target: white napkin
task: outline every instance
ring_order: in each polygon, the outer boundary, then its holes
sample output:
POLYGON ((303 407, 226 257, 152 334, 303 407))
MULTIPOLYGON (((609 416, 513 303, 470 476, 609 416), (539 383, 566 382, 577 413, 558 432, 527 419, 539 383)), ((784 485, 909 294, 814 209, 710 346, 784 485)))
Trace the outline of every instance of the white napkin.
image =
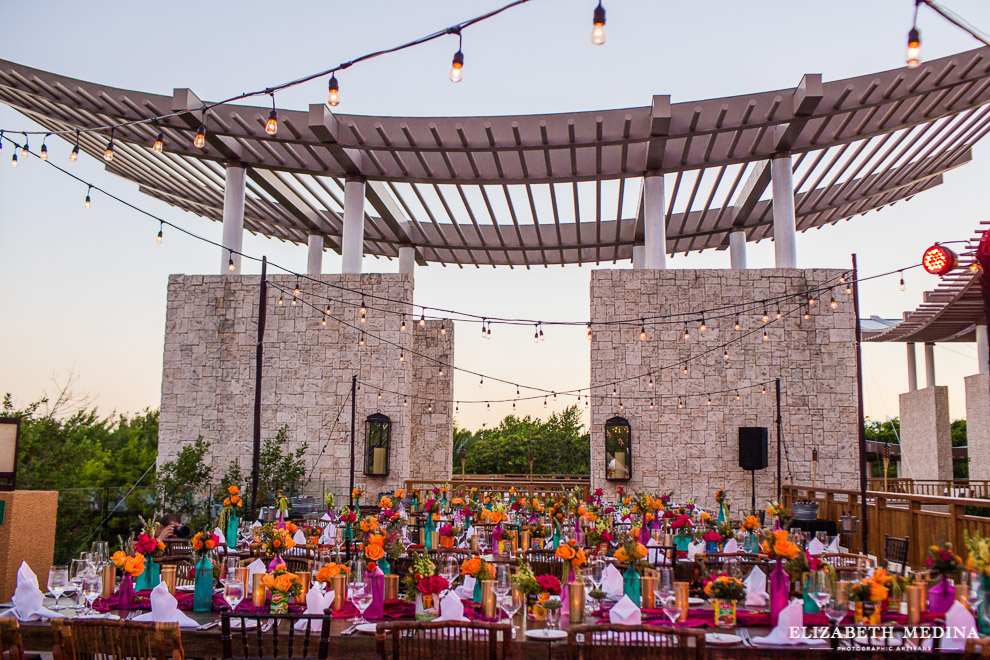
MULTIPOLYGON (((257 559, 249 565, 249 581, 253 581, 253 576, 258 573, 266 573, 267 569, 266 564, 261 559, 257 559)), ((245 593, 252 587, 249 585, 245 585, 245 593)))
POLYGON ((199 624, 177 608, 177 599, 169 592, 166 582, 160 582, 150 593, 151 612, 140 615, 131 619, 138 622, 178 622, 180 628, 196 628, 199 624))
POLYGON ((0 615, 4 617, 14 616, 20 621, 34 621, 44 618, 49 619, 63 616, 42 606, 44 597, 38 585, 37 576, 23 560, 17 572, 17 579, 13 600, 15 606, 0 615))
POLYGON ((693 560, 698 553, 704 552, 705 548, 705 544, 702 540, 698 542, 689 544, 687 554, 688 552, 688 561, 693 560))
MULTIPOLYGON (((316 585, 308 591, 306 597, 306 607, 305 614, 310 615, 323 615, 324 611, 330 607, 335 597, 335 593, 332 589, 325 594, 316 585)), ((319 632, 322 628, 322 620, 314 619, 309 622, 311 632, 319 632)), ((307 620, 300 620, 295 623, 295 629, 303 631, 306 630, 307 620)))
POLYGON ((465 575, 463 584, 454 590, 457 595, 463 598, 469 599, 473 598, 474 587, 476 583, 476 578, 473 576, 465 575))
POLYGON ((725 544, 722 551, 724 553, 734 553, 738 552, 738 541, 734 538, 730 538, 725 544))
POLYGON ((470 547, 470 540, 475 533, 475 529, 473 526, 469 526, 462 541, 459 545, 460 548, 466 548, 470 547))
POLYGON ((325 522, 329 522, 331 521, 331 517, 328 513, 324 513, 322 517, 321 516, 321 521, 325 522))
POLYGON ((262 523, 261 522, 256 520, 252 525, 253 528, 258 527, 262 527, 262 523))
POLYGON ((605 568, 603 572, 602 590, 605 591, 607 597, 612 597, 617 599, 621 597, 623 593, 624 584, 622 575, 613 564, 608 564, 605 568))
POLYGON ((463 615, 464 607, 461 599, 456 593, 452 592, 446 595, 441 601, 440 606, 440 614, 436 621, 469 621, 463 615))
POLYGON ((306 536, 304 534, 301 529, 297 529, 297 530, 293 537, 293 541, 298 545, 304 546, 307 542, 306 536))
MULTIPOLYGON (((941 651, 948 650, 961 651, 965 649, 966 641, 970 636, 975 639, 979 637, 974 616, 969 611, 960 601, 956 600, 945 615, 945 629, 952 632, 951 636, 947 634, 942 640, 940 646, 941 651)), ((923 648, 932 649, 933 641, 929 639, 923 642, 923 648)))
POLYGON ((744 583, 747 592, 745 602, 745 606, 762 607, 766 606, 769 597, 766 588, 766 576, 759 566, 754 566, 749 575, 745 578, 744 583))
POLYGON ((657 548, 661 545, 657 540, 651 537, 647 543, 648 559, 650 562, 655 564, 660 563, 667 563, 666 552, 662 552, 657 548))
POLYGON ((337 527, 329 523, 324 529, 323 533, 319 540, 320 544, 329 545, 334 543, 336 536, 337 527))
POLYGON ((218 538, 220 544, 226 545, 226 540, 225 536, 220 528, 216 527, 213 532, 218 538))
POLYGON ((610 622, 613 624, 632 625, 641 625, 641 610, 628 596, 624 595, 611 609, 609 613, 610 622))
POLYGON ((828 553, 836 553, 840 552, 839 544, 840 536, 836 535, 833 539, 829 545, 827 549, 828 553))
POLYGON ((818 538, 814 538, 808 543, 807 548, 807 552, 809 555, 816 556, 821 555, 824 551, 824 546, 818 538))
POLYGON ((766 637, 753 637, 752 641, 757 644, 774 645, 794 645, 798 644, 817 645, 824 645, 829 642, 825 639, 809 638, 804 636, 803 615, 803 600, 795 599, 780 612, 777 625, 766 637))

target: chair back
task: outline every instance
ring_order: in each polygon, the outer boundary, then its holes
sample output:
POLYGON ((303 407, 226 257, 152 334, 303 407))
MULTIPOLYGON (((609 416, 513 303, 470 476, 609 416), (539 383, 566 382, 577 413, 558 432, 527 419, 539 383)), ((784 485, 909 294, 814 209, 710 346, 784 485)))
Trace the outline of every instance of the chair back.
POLYGON ((57 660, 169 660, 183 660, 184 655, 178 623, 142 623, 120 620, 92 619, 53 619, 52 624, 54 639, 54 655, 57 660))
POLYGON ((721 571, 725 568, 729 569, 736 567, 747 574, 755 566, 766 567, 770 564, 768 560, 761 559, 758 554, 742 552, 730 553, 718 552, 714 553, 700 553, 695 556, 695 561, 699 568, 702 578, 713 572, 721 571))
POLYGON ((416 660, 430 658, 455 658, 467 660, 505 660, 512 657, 511 625, 499 623, 436 621, 378 622, 376 633, 377 657, 383 660, 416 660))
POLYGON ((548 574, 557 576, 561 575, 563 559, 556 557, 555 549, 532 549, 522 555, 531 567, 534 575, 544 575, 548 574))
POLYGON ((967 639, 965 647, 965 660, 990 659, 990 638, 980 638, 978 639, 967 639))
POLYGON ((0 651, 4 656, 10 660, 23 660, 24 656, 23 640, 21 634, 18 620, 13 617, 0 618, 0 651))
POLYGON ((641 659, 680 659, 702 660, 705 656, 705 637, 703 631, 641 625, 632 626, 613 624, 572 625, 568 630, 568 659, 573 660, 602 660, 626 657, 641 659))
POLYGON ((825 553, 819 556, 819 559, 833 567, 835 570, 839 579, 845 580, 858 579, 861 573, 865 573, 873 564, 872 560, 866 555, 846 553, 825 553))
POLYGON ((670 546, 647 546, 648 552, 648 558, 651 563, 658 567, 671 568, 675 568, 677 564, 677 547, 672 545, 670 546))
POLYGON ((310 615, 232 613, 225 609, 221 614, 221 645, 224 659, 274 659, 311 658, 326 660, 329 655, 329 639, 332 620, 330 613, 310 615), (319 630, 315 630, 317 621, 319 630), (295 626, 301 623, 299 630, 295 626))
POLYGON ((910 544, 910 537, 905 537, 901 538, 889 536, 885 534, 884 539, 882 557, 884 568, 893 573, 904 575, 908 566, 908 555, 910 544), (892 570, 891 564, 896 565, 892 570))

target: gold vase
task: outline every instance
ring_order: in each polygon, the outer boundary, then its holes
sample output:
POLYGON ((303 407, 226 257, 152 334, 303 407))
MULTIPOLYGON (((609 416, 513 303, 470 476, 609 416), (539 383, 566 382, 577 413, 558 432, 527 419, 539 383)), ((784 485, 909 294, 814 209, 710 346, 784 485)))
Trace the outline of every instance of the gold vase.
POLYGON ((261 583, 265 573, 255 573, 252 577, 252 605, 255 607, 262 607, 265 602, 267 594, 267 588, 261 583))
POLYGON ((571 624, 580 624, 584 622, 585 614, 585 594, 583 581, 574 581, 568 583, 569 597, 569 620, 571 624))
POLYGON ((165 582, 170 594, 174 595, 175 591, 177 572, 177 567, 173 564, 166 564, 161 566, 160 572, 161 580, 165 582))
POLYGON ((641 609, 652 609, 656 607, 655 599, 656 583, 656 578, 651 574, 647 574, 640 578, 641 600, 641 609))
POLYGON ((482 613, 485 617, 492 618, 496 616, 497 608, 496 595, 494 591, 495 580, 482 580, 482 591, 481 595, 482 599, 482 613))
POLYGON ((682 582, 678 581, 674 583, 675 591, 675 596, 677 604, 681 611, 678 622, 686 622, 688 617, 689 601, 689 594, 690 584, 687 582, 682 582))
POLYGON ((109 563, 103 567, 102 574, 102 590, 101 594, 103 598, 108 598, 112 596, 114 592, 116 584, 116 565, 109 563))
POLYGON ((394 600, 398 598, 399 588, 399 576, 395 574, 384 575, 384 588, 383 597, 385 601, 394 600))
POLYGON ((530 531, 527 529, 521 531, 520 538, 520 547, 523 552, 528 552, 530 548, 530 531))
POLYGON ((298 572, 296 574, 300 581, 302 587, 299 595, 295 597, 295 602, 305 604, 307 594, 310 588, 310 584, 312 576, 311 572, 298 572))
POLYGON ((347 599, 347 576, 343 574, 339 574, 331 577, 331 587, 334 592, 334 598, 330 608, 333 612, 342 609, 347 599))

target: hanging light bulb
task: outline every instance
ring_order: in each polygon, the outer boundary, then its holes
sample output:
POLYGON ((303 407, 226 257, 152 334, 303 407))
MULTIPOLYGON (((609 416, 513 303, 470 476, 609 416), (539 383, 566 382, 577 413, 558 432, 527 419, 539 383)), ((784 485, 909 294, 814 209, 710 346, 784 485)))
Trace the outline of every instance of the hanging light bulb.
POLYGON ((273 107, 269 114, 269 116, 265 126, 265 130, 268 135, 272 136, 276 135, 278 128, 277 110, 275 108, 275 103, 274 94, 271 95, 273 107))
POLYGON ((738 331, 742 328, 741 327, 739 316, 737 315, 735 320, 734 327, 735 330, 738 331))
POLYGON ((557 400, 557 396, 555 392, 553 392, 552 395, 553 400, 555 401, 557 400))
POLYGON ((648 386, 649 388, 653 388, 654 386, 654 382, 652 378, 652 375, 650 375, 648 386))
POLYGON ((438 374, 441 378, 444 374, 444 372, 442 364, 438 367, 438 374))
POLYGON ((729 354, 727 350, 724 350, 723 355, 724 360, 728 361, 729 359, 729 354))
POLYGON ((441 324, 440 331, 441 336, 444 336, 446 334, 446 330, 444 322, 442 320, 441 324))
POLYGON ((901 291, 905 291, 906 287, 902 271, 900 275, 899 288, 901 291))
POLYGON ((544 334, 542 328, 542 323, 540 323, 539 326, 539 338, 541 342, 545 340, 544 334))
POLYGON ((404 352, 400 351, 400 354, 399 359, 400 363, 404 362, 404 352))
POLYGON ((201 149, 205 146, 206 129, 205 124, 201 123, 199 127, 196 135, 194 141, 194 146, 201 149))
POLYGON ((619 401, 619 407, 620 411, 624 410, 624 405, 621 399, 619 401))
POLYGON ((293 296, 292 300, 290 302, 290 306, 297 306, 297 297, 293 296))
POLYGON ((300 294, 300 289, 298 279, 297 282, 295 286, 293 291, 294 295, 298 297, 300 294))
POLYGON ((612 396, 614 397, 617 396, 617 391, 614 385, 612 392, 612 396))
POLYGON ((359 346, 364 346, 365 344, 365 334, 362 330, 359 341, 359 346))
POLYGON ((432 413, 433 411, 433 405, 431 400, 428 406, 427 411, 427 412, 432 413))
POLYGON ((403 402, 403 407, 407 407, 408 406, 408 402, 405 396, 404 395, 403 402))
POLYGON ((512 403, 512 410, 516 410, 516 404, 514 400, 512 403))
POLYGON ((79 151, 79 147, 77 143, 73 148, 70 153, 69 160, 70 162, 74 162, 78 159, 79 151))
POLYGON ((838 306, 836 301, 835 301, 834 297, 830 297, 830 302, 829 304, 832 310, 837 309, 838 306))
POLYGON ((332 74, 328 85, 328 103, 331 107, 335 107, 340 104, 339 91, 339 84, 334 74, 332 74))
POLYGON ((852 292, 852 288, 850 284, 847 284, 845 289, 847 294, 851 294, 852 292))
POLYGON ((156 153, 160 153, 163 151, 164 141, 164 137, 162 132, 159 132, 156 137, 153 147, 153 151, 156 153))
POLYGON ((806 308, 803 315, 804 320, 809 320, 810 318, 810 309, 806 308))
POLYGON ((404 317, 404 316, 401 317, 400 332, 405 332, 406 330, 406 323, 404 317))
POLYGON ((547 397, 545 397, 544 400, 543 404, 543 408, 546 409, 547 407, 547 397))
POLYGON ((765 395, 766 393, 766 389, 765 384, 762 388, 761 394, 765 395))
POLYGON ((22 149, 22 156, 26 158, 29 154, 29 150, 28 137, 26 133, 24 135, 25 140, 22 149))
POLYGON ((377 400, 380 401, 381 401, 382 397, 382 394, 380 390, 378 391, 377 400))
POLYGON ((645 318, 642 322, 641 328, 640 339, 641 341, 645 341, 646 337, 645 322, 645 318))
POLYGON ((590 340, 592 339, 592 327, 590 322, 588 322, 586 326, 587 335, 587 339, 590 340))
POLYGON ((763 341, 769 341, 770 338, 769 337, 767 329, 765 327, 763 334, 763 341))
POLYGON ((776 310, 776 314, 775 316, 778 321, 782 318, 782 314, 779 305, 779 303, 776 310))
POLYGON ((689 334, 689 330, 687 325, 685 322, 683 337, 685 340, 689 340, 690 336, 689 334))
POLYGON ((325 314, 329 316, 331 313, 331 309, 329 301, 328 300, 327 308, 326 306, 325 314))
POLYGON ((87 194, 84 201, 84 205, 87 209, 91 207, 91 201, 90 192, 92 187, 90 186, 87 191, 87 194))
POLYGON ((321 318, 321 325, 324 327, 326 327, 327 323, 327 321, 326 317, 322 317, 324 318, 321 318))
POLYGON ((602 45, 606 42, 605 25, 605 10, 600 1, 593 13, 593 28, 591 34, 591 43, 595 45, 602 45))
POLYGON ((538 343, 539 341, 538 327, 534 326, 534 343, 538 343))
POLYGON ((845 274, 843 274, 839 279, 840 283, 845 283, 847 280, 847 278, 845 274))
POLYGON ((908 67, 913 69, 919 67, 921 63, 920 42, 920 32, 916 27, 912 27, 908 35, 908 40, 906 58, 906 62, 908 67))
POLYGON ((229 255, 228 264, 228 270, 233 273, 235 269, 235 265, 232 256, 232 250, 229 255))
POLYGON ((462 71, 464 63, 464 56, 462 51, 458 50, 453 56, 451 69, 449 73, 449 78, 451 82, 458 83, 462 81, 463 77, 462 71))
POLYGON ((654 410, 654 401, 651 397, 649 408, 650 410, 654 410))
POLYGON ((809 306, 813 306, 814 305, 816 301, 813 295, 810 295, 809 297, 808 304, 809 306))
POLYGON ((479 380, 478 387, 481 388, 482 388, 484 384, 484 380, 482 375, 479 380))
POLYGON ((762 319, 763 322, 766 323, 769 321, 769 316, 767 312, 766 307, 763 312, 762 319))
POLYGON ((710 396, 708 396, 707 403, 708 406, 710 406, 712 405, 712 401, 710 396))
POLYGON ((277 304, 278 306, 282 306, 284 304, 284 300, 282 292, 280 290, 279 295, 279 296, 277 300, 277 304))
POLYGON ((684 407, 683 399, 679 397, 678 402, 678 409, 683 409, 684 407))
POLYGON ((158 233, 156 238, 156 242, 157 244, 161 244, 163 240, 163 223, 160 223, 160 229, 158 233))
POLYGON ((702 315, 700 323, 699 330, 701 332, 705 332, 707 327, 705 321, 704 316, 702 315))
POLYGON ((43 140, 42 145, 40 149, 40 154, 39 156, 42 161, 48 161, 48 154, 47 147, 45 141, 47 138, 47 134, 43 140))
POLYGON ((516 399, 520 398, 520 392, 519 387, 517 384, 516 389, 515 397, 516 399))
POLYGON ((425 324, 425 307, 421 312, 421 318, 419 321, 419 326, 424 328, 425 324))
POLYGON ((688 367, 686 363, 685 363, 682 370, 683 375, 687 375, 688 373, 688 367))
POLYGON ((486 402, 486 407, 489 412, 491 409, 490 402, 486 402))
POLYGON ((735 397, 736 401, 739 401, 741 398, 739 393, 737 390, 735 397))

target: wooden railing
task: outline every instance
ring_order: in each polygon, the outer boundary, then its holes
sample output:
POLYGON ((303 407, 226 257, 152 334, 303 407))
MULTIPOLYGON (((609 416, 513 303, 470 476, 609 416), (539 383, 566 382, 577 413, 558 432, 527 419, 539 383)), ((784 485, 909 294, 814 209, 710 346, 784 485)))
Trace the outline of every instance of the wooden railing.
POLYGON ((842 535, 842 543, 856 553, 862 553, 860 527, 864 519, 869 527, 869 546, 864 553, 881 558, 884 534, 894 537, 910 537, 909 564, 916 569, 923 569, 926 548, 949 541, 959 554, 965 555, 964 533, 990 537, 990 517, 967 514, 967 507, 984 508, 990 513, 990 499, 984 499, 887 492, 868 490, 864 517, 858 490, 819 488, 797 485, 783 485, 782 490, 782 502, 788 506, 797 500, 814 500, 819 502, 818 518, 835 521, 841 527, 840 517, 849 511, 860 520, 854 533, 842 535))
POLYGON ((919 480, 903 478, 869 478, 868 483, 868 489, 873 491, 948 497, 962 497, 984 499, 990 499, 990 481, 982 481, 962 479, 958 480, 919 480))
POLYGON ((465 492, 474 486, 481 491, 492 491, 505 492, 512 488, 519 494, 533 494, 542 495, 554 492, 568 491, 576 487, 582 487, 586 497, 590 489, 590 475, 539 475, 517 474, 469 475, 454 475, 449 481, 437 480, 405 480, 405 488, 408 495, 413 490, 428 491, 447 483, 454 492, 465 492))

